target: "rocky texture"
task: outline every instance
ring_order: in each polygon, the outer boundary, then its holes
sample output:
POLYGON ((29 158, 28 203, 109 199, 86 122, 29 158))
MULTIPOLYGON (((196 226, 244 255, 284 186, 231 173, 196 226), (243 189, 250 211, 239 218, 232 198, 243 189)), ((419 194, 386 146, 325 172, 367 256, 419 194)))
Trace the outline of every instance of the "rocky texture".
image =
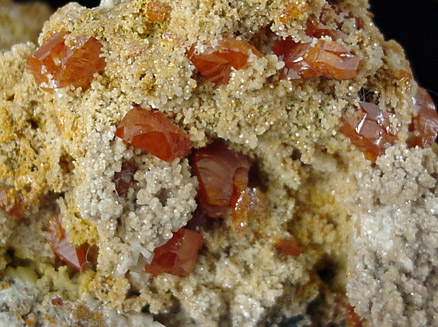
MULTIPOLYGON (((106 65, 103 72, 95 74, 88 90, 68 86, 49 93, 39 87, 25 63, 37 48, 31 43, 19 44, 0 54, 0 180, 3 185, 21 192, 26 210, 20 220, 2 213, 0 264, 3 279, 11 281, 7 271, 24 266, 36 274, 35 286, 23 294, 23 304, 27 298, 38 327, 53 324, 44 313, 52 312, 54 304, 44 299, 48 296, 60 297, 69 305, 82 307, 102 318, 106 312, 118 313, 115 318, 153 322, 152 318, 169 326, 250 326, 285 323, 307 325, 345 324, 349 302, 369 326, 419 326, 436 324, 436 292, 435 238, 436 206, 436 147, 406 149, 409 125, 416 113, 413 98, 417 88, 402 50, 394 41, 385 41, 372 22, 365 0, 336 1, 312 0, 292 17, 285 1, 237 1, 181 0, 160 2, 169 9, 164 19, 150 19, 147 12, 149 1, 104 1, 99 8, 87 9, 73 2, 58 10, 45 25, 38 44, 42 45, 54 32, 66 32, 66 44, 85 34, 100 42, 106 65), (205 243, 193 272, 185 278, 167 274, 153 276, 143 270, 152 257, 153 250, 171 238, 173 233, 188 223, 195 211, 198 182, 191 172, 191 156, 166 162, 115 137, 117 125, 134 105, 160 111, 188 135, 195 149, 221 137, 233 150, 247 155, 252 165, 248 186, 259 188, 267 202, 264 212, 249 219, 247 229, 241 233, 232 232, 229 216, 213 221, 214 228, 202 231, 205 243), (274 41, 291 36, 295 42, 307 43, 333 39, 330 35, 308 36, 307 22, 324 16, 324 25, 343 36, 335 41, 360 61, 360 70, 354 79, 315 77, 305 81, 291 81, 280 77, 285 64, 273 51, 274 41), (373 164, 339 131, 342 114, 354 114, 361 101, 372 102, 388 115, 398 139, 373 164), (250 53, 244 66, 232 69, 227 84, 214 84, 204 80, 186 54, 190 48, 198 54, 220 43, 224 37, 239 38, 254 46, 261 55, 250 53), (77 274, 57 262, 47 242, 47 222, 54 213, 60 215, 70 243, 98 245, 99 253, 96 267, 77 274), (118 194, 113 178, 128 161, 138 167, 125 195, 118 194), (295 239, 302 252, 299 256, 280 254, 275 245, 279 239, 295 239)), ((59 310, 53 315, 60 321, 69 311, 59 310)), ((15 302, 18 317, 29 313, 15 302)), ((9 323, 10 316, 3 315, 1 319, 9 323)))

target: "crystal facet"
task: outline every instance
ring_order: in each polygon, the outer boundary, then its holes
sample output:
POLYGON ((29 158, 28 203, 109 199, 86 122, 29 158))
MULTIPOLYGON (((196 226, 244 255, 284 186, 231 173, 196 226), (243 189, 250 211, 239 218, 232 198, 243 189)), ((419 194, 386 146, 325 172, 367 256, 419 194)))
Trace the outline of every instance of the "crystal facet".
POLYGON ((223 38, 215 48, 209 47, 202 53, 196 54, 193 46, 187 53, 188 56, 191 61, 206 80, 218 84, 227 84, 230 78, 231 68, 238 70, 244 68, 247 64, 248 59, 251 53, 252 53, 259 57, 262 56, 256 48, 247 42, 233 38, 223 38))
POLYGON ((126 142, 137 148, 145 150, 159 158, 170 163, 175 159, 187 156, 191 150, 191 142, 188 135, 161 112, 157 110, 146 110, 136 105, 135 108, 129 111, 122 120, 117 127, 116 136, 120 137, 126 142))

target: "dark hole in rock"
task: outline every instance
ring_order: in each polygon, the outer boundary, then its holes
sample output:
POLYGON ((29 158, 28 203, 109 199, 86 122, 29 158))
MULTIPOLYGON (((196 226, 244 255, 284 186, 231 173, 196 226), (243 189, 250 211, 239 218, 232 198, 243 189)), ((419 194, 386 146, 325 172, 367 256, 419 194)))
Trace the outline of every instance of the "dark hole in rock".
POLYGON ((301 156, 301 152, 297 149, 294 149, 291 155, 292 160, 300 160, 301 156))
POLYGON ((264 327, 278 326, 279 327, 297 327, 302 326, 302 323, 306 316, 302 315, 295 316, 288 318, 281 313, 279 312, 274 314, 265 322, 264 327))
POLYGON ((166 189, 160 189, 162 190, 158 191, 156 195, 155 195, 159 200, 163 207, 167 205, 167 201, 170 196, 170 192, 166 189))
POLYGON ((66 154, 62 154, 59 160, 59 165, 64 174, 69 174, 73 169, 74 168, 73 159, 70 155, 66 154))
POLYGON ((316 270, 317 274, 321 280, 322 281, 326 284, 331 285, 336 275, 336 270, 337 272, 338 267, 337 263, 332 260, 326 258, 317 264, 316 270))
POLYGON ((29 123, 31 126, 31 128, 35 130, 39 128, 39 124, 35 119, 31 119, 30 118, 29 123))
POLYGON ((261 169, 260 168, 257 163, 252 163, 252 164, 249 171, 248 180, 248 186, 252 188, 252 187, 256 187, 257 188, 264 193, 267 192, 269 179, 268 180, 268 175, 261 169))

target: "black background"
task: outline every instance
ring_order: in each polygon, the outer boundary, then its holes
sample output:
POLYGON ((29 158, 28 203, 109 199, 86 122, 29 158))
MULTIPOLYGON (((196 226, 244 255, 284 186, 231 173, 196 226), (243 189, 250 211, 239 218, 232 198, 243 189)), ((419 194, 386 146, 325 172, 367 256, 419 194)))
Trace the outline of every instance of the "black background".
POLYGON ((371 0, 371 12, 375 14, 374 21, 384 35, 386 39, 395 39, 404 47, 407 58, 410 60, 414 75, 419 84, 429 90, 429 92, 434 98, 436 105, 438 102, 438 15, 438 0, 371 0))
MULTIPOLYGON (((438 99, 438 56, 437 52, 438 46, 438 0, 370 0, 371 4, 371 11, 375 16, 374 20, 377 25, 385 36, 386 39, 394 39, 400 43, 405 49, 406 55, 411 62, 411 66, 414 72, 414 76, 421 86, 425 87, 434 98, 436 104, 438 99)), ((93 7, 99 4, 99 0, 76 0, 87 7, 93 7)), ((61 6, 68 2, 67 0, 48 0, 54 8, 61 6)))

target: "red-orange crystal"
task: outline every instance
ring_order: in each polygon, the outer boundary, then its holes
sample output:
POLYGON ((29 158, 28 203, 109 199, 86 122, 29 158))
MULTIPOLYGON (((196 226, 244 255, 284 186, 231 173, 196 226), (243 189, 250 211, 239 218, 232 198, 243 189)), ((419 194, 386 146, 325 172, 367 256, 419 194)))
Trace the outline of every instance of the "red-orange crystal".
POLYGON ((349 52, 342 46, 334 41, 323 40, 319 40, 313 45, 310 43, 296 43, 290 37, 284 40, 280 40, 275 43, 273 48, 274 52, 279 58, 285 62, 285 67, 279 77, 292 80, 305 80, 321 76, 332 79, 343 80, 354 79, 358 74, 360 70, 360 61, 356 56, 349 52))
POLYGON ((403 84, 406 84, 410 82, 413 78, 413 77, 411 73, 404 70, 400 70, 397 75, 396 77, 399 82, 403 84))
POLYGON ((3 211, 19 220, 22 217, 24 209, 23 205, 23 199, 21 193, 7 187, 0 186, 0 207, 3 211))
POLYGON ((78 271, 84 270, 87 266, 86 262, 87 252, 89 248, 89 244, 83 244, 79 246, 75 246, 73 243, 68 242, 66 233, 61 224, 60 217, 58 216, 53 216, 49 218, 48 226, 48 241, 53 251, 59 259, 71 267, 78 271))
POLYGON ((33 56, 29 56, 27 60, 27 67, 33 74, 36 81, 38 85, 48 82, 48 78, 46 74, 49 73, 53 76, 58 71, 60 63, 66 54, 66 47, 64 43, 65 32, 59 32, 54 34, 48 39, 44 43, 35 53, 33 56), (46 72, 43 72, 43 67, 45 68, 46 72))
POLYGON ((170 162, 177 158, 185 157, 191 152, 191 142, 188 135, 161 112, 156 110, 145 110, 136 105, 135 108, 129 111, 122 120, 117 127, 116 135, 135 147, 145 150, 159 158, 165 161, 170 162))
POLYGON ((169 9, 168 7, 158 2, 154 1, 150 1, 147 6, 147 15, 149 19, 153 22, 163 22, 167 17, 169 9))
POLYGON ((155 275, 166 273, 183 277, 188 276, 193 270, 197 261, 199 251, 202 247, 204 242, 202 235, 196 232, 185 228, 181 228, 173 234, 173 237, 163 245, 154 250, 154 256, 151 263, 145 265, 145 271, 155 275))
POLYGON ((255 215, 262 214, 266 207, 266 200, 261 192, 258 188, 251 187, 247 187, 238 194, 237 193, 233 194, 231 202, 231 210, 232 230, 235 232, 241 232, 245 231, 249 224, 249 219, 255 215))
POLYGON ((377 105, 367 102, 360 102, 360 109, 356 110, 354 115, 342 115, 341 120, 344 123, 340 130, 343 134, 350 138, 351 142, 361 151, 363 152, 366 158, 374 163, 378 156, 382 155, 386 149, 394 144, 396 137, 395 133, 390 128, 389 118, 387 114, 380 109, 377 105))
MULTIPOLYGON (((67 86, 80 87, 84 90, 88 88, 92 80, 95 73, 101 73, 104 69, 106 64, 104 58, 100 56, 102 52, 101 49, 102 45, 99 41, 92 37, 86 36, 80 36, 76 38, 75 43, 72 47, 68 47, 65 43, 64 39, 67 33, 63 32, 58 32, 53 35, 37 50, 33 56, 28 57, 27 63, 27 67, 33 74, 37 84, 48 83, 48 74, 52 75, 56 88, 62 88, 67 86)), ((50 85, 42 88, 51 92, 50 85)))
POLYGON ((54 306, 63 306, 64 304, 64 302, 62 298, 60 297, 54 297, 53 299, 52 297, 51 304, 54 306))
POLYGON ((199 185, 199 207, 206 212, 209 217, 220 217, 225 215, 233 204, 232 201, 233 195, 235 198, 234 203, 236 202, 242 190, 246 189, 250 164, 246 156, 240 153, 229 150, 223 141, 216 141, 203 148, 195 150, 192 165, 194 173, 198 179, 199 185))
POLYGON ((415 104, 415 108, 417 111, 417 115, 413 119, 409 127, 410 135, 408 139, 408 146, 413 147, 418 146, 422 148, 426 148, 432 146, 438 134, 438 115, 432 99, 428 93, 424 88, 419 87, 414 99, 415 104))
POLYGON ((246 65, 250 54, 252 53, 260 57, 262 56, 256 48, 244 40, 238 40, 234 38, 223 38, 215 48, 209 47, 202 53, 196 54, 193 46, 187 53, 188 57, 202 75, 207 79, 205 80, 218 84, 226 84, 229 80, 232 67, 237 70, 244 68, 246 65))
POLYGON ((302 251, 300 247, 294 238, 283 238, 275 241, 275 246, 278 251, 283 254, 293 256, 298 256, 302 254, 302 251))

